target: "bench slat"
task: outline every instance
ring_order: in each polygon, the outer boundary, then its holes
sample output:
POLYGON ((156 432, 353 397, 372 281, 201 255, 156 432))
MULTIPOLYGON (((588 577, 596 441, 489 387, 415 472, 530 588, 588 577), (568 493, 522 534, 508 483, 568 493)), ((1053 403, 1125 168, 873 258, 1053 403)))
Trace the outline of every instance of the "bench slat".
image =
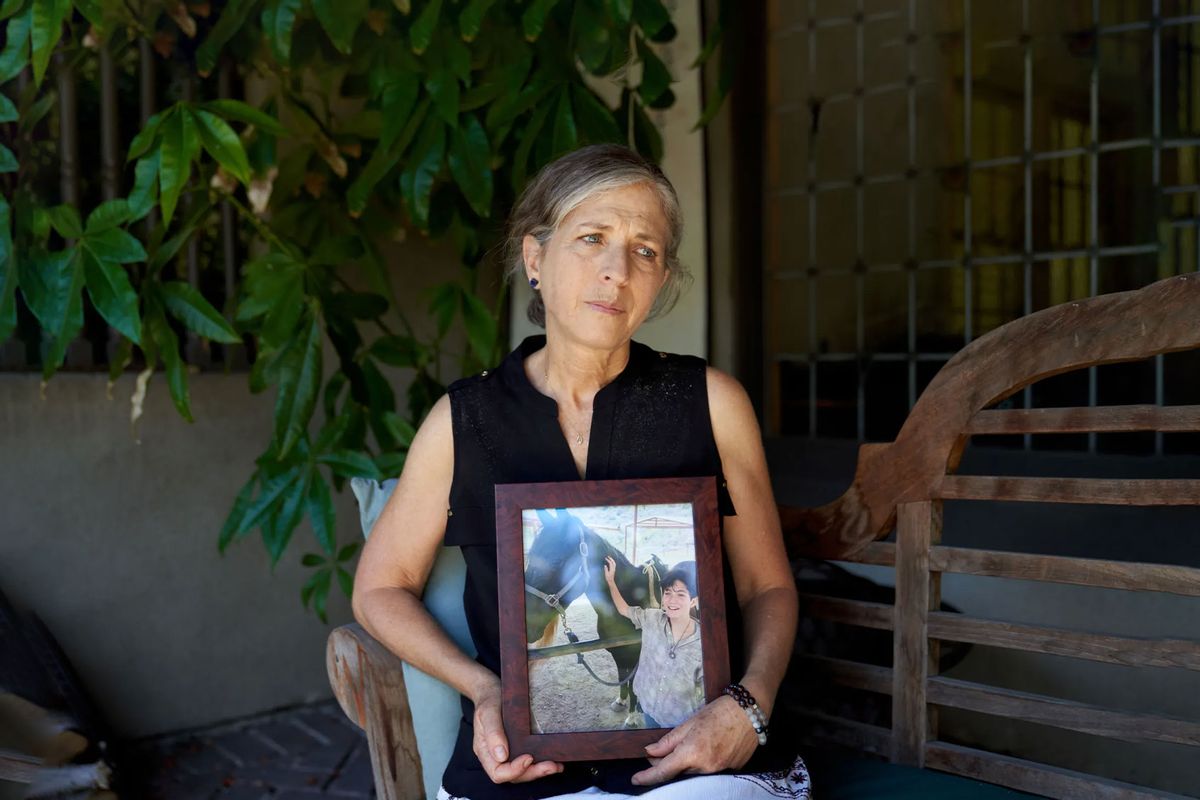
POLYGON ((893 628, 894 607, 889 604, 832 597, 808 593, 800 593, 799 597, 801 610, 803 614, 832 622, 889 631, 893 628))
POLYGON ((936 571, 1051 582, 1139 591, 1156 591, 1188 596, 1200 596, 1200 569, 1180 566, 1066 557, 936 546, 931 548, 930 569, 936 571))
POLYGON ((981 713, 1019 719, 1039 724, 1127 741, 1154 741, 1195 746, 1200 746, 1200 723, 1163 716, 1113 710, 1084 703, 942 677, 933 677, 928 680, 926 690, 930 703, 981 713))
POLYGON ((980 411, 973 418, 965 431, 970 435, 1155 431, 1174 432, 1189 432, 1200 431, 1200 406, 1175 406, 1128 405, 1124 406, 995 410, 980 411))
POLYGON ((831 657, 805 654, 794 657, 799 661, 811 667, 813 671, 842 686, 881 694, 890 695, 893 688, 893 676, 890 668, 831 657))
POLYGON ((1084 659, 1127 666, 1158 667, 1177 667, 1200 671, 1200 641, 1181 639, 1129 637, 1085 632, 1059 628, 1025 625, 1003 621, 969 617, 947 612, 931 612, 928 631, 932 638, 1084 659))
POLYGON ((1111 479, 1043 477, 979 476, 946 475, 938 482, 932 492, 933 497, 939 499, 1139 506, 1200 506, 1200 479, 1111 479))
POLYGON ((1060 800, 1193 800, 1185 796, 1148 788, 1017 758, 938 741, 927 743, 924 760, 928 767, 1060 800))
POLYGON ((788 708, 789 715, 793 715, 807 721, 807 734, 803 737, 814 743, 828 743, 880 756, 886 756, 890 753, 892 737, 889 729, 804 708, 788 708))

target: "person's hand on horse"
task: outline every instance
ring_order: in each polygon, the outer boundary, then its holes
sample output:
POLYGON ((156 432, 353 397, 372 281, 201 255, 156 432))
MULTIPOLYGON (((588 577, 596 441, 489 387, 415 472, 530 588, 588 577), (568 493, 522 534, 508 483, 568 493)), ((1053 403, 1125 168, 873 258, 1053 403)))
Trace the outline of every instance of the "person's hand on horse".
POLYGON ((606 556, 604 566, 604 573, 606 581, 611 583, 615 580, 616 564, 615 559, 610 556, 606 556))
POLYGON ((634 785, 654 785, 670 780, 681 774, 710 774, 743 766, 750 758, 758 744, 757 735, 743 711, 731 697, 722 696, 702 708, 694 715, 654 743, 645 748, 651 767, 632 776, 634 785))
POLYGON ((523 754, 509 760, 508 745, 501 718, 501 687, 499 679, 494 677, 476 692, 473 699, 475 707, 473 749, 485 771, 494 783, 517 783, 530 781, 561 772, 563 768, 561 764, 551 761, 535 762, 531 755, 523 754))

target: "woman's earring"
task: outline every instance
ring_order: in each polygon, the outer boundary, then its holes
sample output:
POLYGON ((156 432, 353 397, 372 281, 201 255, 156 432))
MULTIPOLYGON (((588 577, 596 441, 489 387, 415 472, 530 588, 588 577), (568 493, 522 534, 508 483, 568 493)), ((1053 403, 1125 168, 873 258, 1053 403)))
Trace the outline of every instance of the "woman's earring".
POLYGON ((530 278, 529 283, 530 287, 536 289, 539 282, 537 278, 530 278))

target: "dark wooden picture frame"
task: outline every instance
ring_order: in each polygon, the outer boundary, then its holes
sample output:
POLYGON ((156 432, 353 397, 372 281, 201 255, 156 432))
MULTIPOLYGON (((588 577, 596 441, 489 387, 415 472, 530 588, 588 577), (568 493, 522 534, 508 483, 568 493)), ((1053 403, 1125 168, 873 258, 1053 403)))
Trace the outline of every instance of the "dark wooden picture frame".
MULTIPOLYGON (((723 566, 715 478, 671 478, 497 485, 495 489, 502 696, 502 716, 511 754, 532 754, 536 760, 568 761, 644 757, 644 747, 664 735, 664 728, 544 733, 533 732, 530 699, 528 638, 526 626, 526 603, 533 595, 526 592, 522 513, 527 510, 663 504, 691 504, 693 518, 697 587, 701 611, 699 617, 705 702, 714 700, 729 681, 729 664, 723 579, 723 566)), ((590 564, 593 571, 602 567, 590 564)))

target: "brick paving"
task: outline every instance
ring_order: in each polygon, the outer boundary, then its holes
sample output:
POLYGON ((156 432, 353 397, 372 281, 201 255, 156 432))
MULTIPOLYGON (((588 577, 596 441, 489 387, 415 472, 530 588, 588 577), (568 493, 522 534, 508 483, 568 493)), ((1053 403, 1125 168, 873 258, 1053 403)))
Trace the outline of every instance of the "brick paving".
POLYGON ((124 763, 121 797, 131 800, 315 800, 319 798, 362 800, 375 797, 370 761, 364 736, 344 715, 333 700, 192 732, 138 742, 129 747, 124 763))

